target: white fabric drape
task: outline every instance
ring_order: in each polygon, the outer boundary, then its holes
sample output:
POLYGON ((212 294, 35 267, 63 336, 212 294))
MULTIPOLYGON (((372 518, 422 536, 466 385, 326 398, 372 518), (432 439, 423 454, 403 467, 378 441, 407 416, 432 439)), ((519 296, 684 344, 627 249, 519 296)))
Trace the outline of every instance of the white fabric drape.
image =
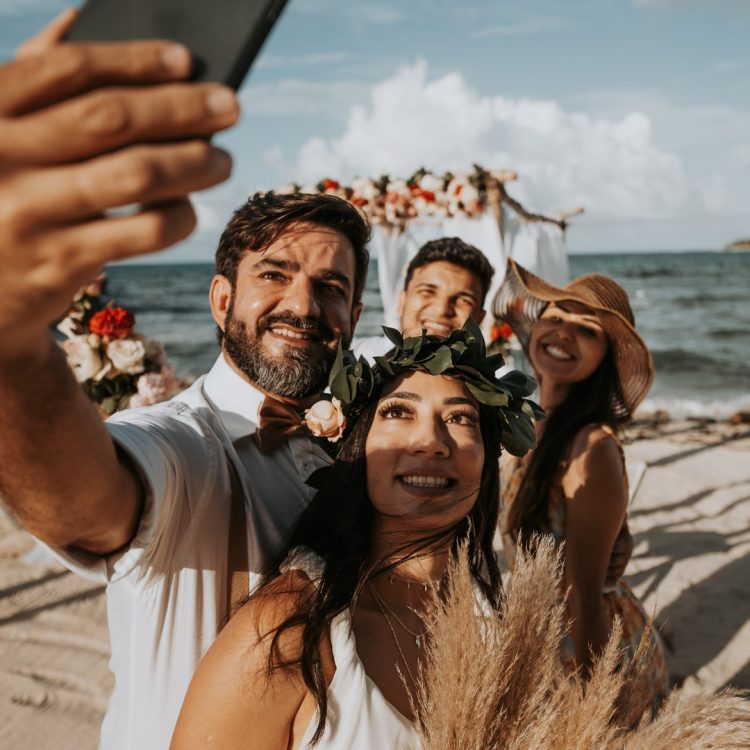
POLYGON ((548 222, 521 222, 506 215, 506 236, 503 244, 494 214, 488 211, 476 218, 465 217, 421 219, 410 222, 403 232, 387 232, 381 227, 374 227, 371 250, 378 260, 378 278, 386 325, 398 328, 398 295, 403 286, 405 268, 421 246, 428 241, 442 237, 458 237, 480 249, 487 257, 495 269, 495 274, 487 299, 489 304, 503 280, 507 256, 511 257, 527 269, 552 284, 562 286, 569 280, 569 267, 563 231, 558 225, 548 222))
POLYGON ((569 266, 563 231, 558 225, 548 222, 532 222, 520 223, 512 237, 506 236, 506 242, 510 241, 510 256, 522 266, 551 284, 563 287, 569 280, 569 266))
POLYGON ((481 250, 497 270, 488 299, 492 299, 495 290, 502 281, 506 258, 498 227, 492 213, 486 212, 477 218, 460 217, 427 219, 410 222, 403 232, 386 232, 380 227, 374 227, 370 251, 377 256, 379 285, 386 325, 398 328, 399 324, 397 305, 399 292, 403 287, 405 268, 421 246, 428 241, 442 237, 458 237, 481 250))

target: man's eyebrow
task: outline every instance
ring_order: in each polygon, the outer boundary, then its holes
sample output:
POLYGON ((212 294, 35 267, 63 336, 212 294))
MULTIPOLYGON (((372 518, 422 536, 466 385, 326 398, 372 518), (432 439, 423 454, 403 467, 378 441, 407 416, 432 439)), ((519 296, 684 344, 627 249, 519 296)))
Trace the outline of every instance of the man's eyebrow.
POLYGON ((421 402, 422 400, 421 396, 417 393, 405 391, 399 391, 389 395, 387 398, 399 398, 412 401, 421 402))
MULTIPOLYGON (((256 269, 261 269, 265 267, 270 267, 294 272, 298 272, 301 268, 300 264, 291 261, 270 256, 263 256, 252 266, 256 269)), ((343 284, 347 289, 351 287, 351 282, 345 274, 332 270, 327 270, 321 273, 321 277, 327 280, 333 280, 343 284)))
POLYGON ((351 282, 349 278, 344 274, 340 272, 332 270, 328 270, 321 273, 322 278, 328 280, 337 281, 343 284, 347 289, 351 287, 351 282))
POLYGON ((268 266, 284 270, 297 271, 300 269, 300 265, 284 259, 281 259, 270 256, 263 256, 252 266, 255 268, 260 268, 268 266))

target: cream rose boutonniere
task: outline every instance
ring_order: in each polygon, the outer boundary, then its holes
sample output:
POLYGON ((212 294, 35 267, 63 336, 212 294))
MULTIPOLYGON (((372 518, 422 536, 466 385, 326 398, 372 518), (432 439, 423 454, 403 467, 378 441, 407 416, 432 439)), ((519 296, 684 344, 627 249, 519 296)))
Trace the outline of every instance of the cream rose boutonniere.
POLYGON ((330 442, 335 443, 342 437, 346 424, 346 419, 343 413, 340 400, 334 397, 331 401, 321 400, 313 404, 310 408, 305 410, 305 423, 313 436, 327 438, 330 442))

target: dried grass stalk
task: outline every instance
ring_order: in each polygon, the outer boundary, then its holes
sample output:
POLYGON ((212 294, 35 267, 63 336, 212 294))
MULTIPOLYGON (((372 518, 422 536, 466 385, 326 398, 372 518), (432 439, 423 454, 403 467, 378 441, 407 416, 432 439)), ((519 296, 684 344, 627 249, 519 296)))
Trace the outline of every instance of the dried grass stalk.
POLYGON ((628 699, 644 676, 652 644, 648 628, 632 662, 624 669, 620 667, 621 624, 616 621, 605 649, 593 663, 588 681, 564 675, 557 652, 565 633, 566 611, 561 595, 562 557, 551 538, 540 538, 533 543, 534 554, 518 553, 512 586, 499 617, 480 605, 463 549, 449 569, 444 595, 434 601, 436 619, 419 682, 419 691, 413 708, 423 750, 663 750, 750 747, 750 703, 735 691, 717 695, 687 696, 676 690, 653 721, 650 714, 638 717, 641 708, 628 699))

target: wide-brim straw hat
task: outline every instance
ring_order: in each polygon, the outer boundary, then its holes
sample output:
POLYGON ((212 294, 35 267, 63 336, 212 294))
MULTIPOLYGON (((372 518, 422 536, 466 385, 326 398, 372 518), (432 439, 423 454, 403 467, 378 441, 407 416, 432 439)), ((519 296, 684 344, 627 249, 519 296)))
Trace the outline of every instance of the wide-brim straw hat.
POLYGON ((636 330, 634 316, 626 293, 614 280, 599 274, 590 274, 576 278, 563 288, 553 287, 509 258, 505 278, 493 301, 492 307, 494 316, 510 325, 527 355, 532 328, 550 302, 574 301, 586 306, 596 313, 608 337, 619 377, 619 387, 615 391, 613 407, 619 420, 630 418, 651 387, 654 376, 653 360, 645 343, 636 330))

